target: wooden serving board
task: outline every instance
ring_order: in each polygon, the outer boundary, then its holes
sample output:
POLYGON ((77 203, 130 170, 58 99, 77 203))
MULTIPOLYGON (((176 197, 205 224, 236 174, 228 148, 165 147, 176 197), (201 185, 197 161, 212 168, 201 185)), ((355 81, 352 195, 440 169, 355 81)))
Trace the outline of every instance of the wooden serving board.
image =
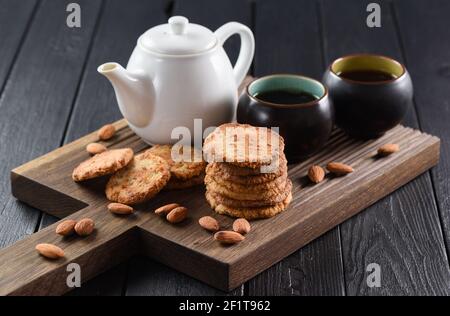
MULTIPOLYGON (((289 175, 293 183, 293 201, 287 210, 272 219, 253 221, 251 231, 242 243, 232 246, 223 246, 213 240, 212 234, 200 228, 197 222, 202 215, 214 215, 224 229, 231 228, 232 218, 213 214, 204 197, 204 187, 178 191, 162 192, 147 204, 138 207, 135 215, 128 217, 120 217, 110 214, 106 209, 107 201, 104 195, 105 178, 82 184, 72 182, 71 173, 75 166, 89 157, 84 147, 98 138, 93 133, 13 170, 11 174, 12 193, 20 200, 57 217, 78 219, 89 217, 96 221, 96 233, 86 238, 73 237, 62 238, 54 233, 57 223, 28 237, 0 251, 0 295, 61 294, 70 290, 66 285, 67 265, 72 262, 80 264, 82 280, 87 280, 134 254, 141 253, 217 288, 227 291, 238 286, 401 186, 438 163, 440 142, 438 138, 402 126, 398 126, 379 139, 364 142, 350 139, 339 130, 335 131, 325 148, 319 153, 302 163, 289 166, 289 175), (332 160, 347 163, 354 166, 355 172, 345 177, 327 177, 324 182, 312 186, 306 177, 307 168, 313 163, 323 165, 332 160), (190 211, 188 219, 179 225, 172 225, 152 213, 155 208, 170 202, 176 202, 187 206, 190 211), (66 260, 50 261, 39 256, 34 249, 37 243, 55 243, 66 251, 66 260), (387 142, 400 143, 401 151, 389 157, 379 158, 375 155, 378 147, 387 142)), ((126 121, 122 120, 115 123, 119 133, 107 144, 111 148, 132 147, 137 153, 147 147, 127 126, 126 121)))

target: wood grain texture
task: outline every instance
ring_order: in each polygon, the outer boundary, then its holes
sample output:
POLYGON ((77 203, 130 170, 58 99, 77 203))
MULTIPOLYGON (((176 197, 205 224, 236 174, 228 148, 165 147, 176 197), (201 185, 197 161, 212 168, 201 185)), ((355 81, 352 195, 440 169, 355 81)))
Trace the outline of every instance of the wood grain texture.
POLYGON ((423 130, 432 132, 442 137, 441 162, 437 167, 432 170, 432 179, 436 193, 442 226, 447 248, 447 258, 450 254, 450 201, 449 197, 450 187, 450 128, 449 124, 450 116, 450 92, 448 88, 450 80, 450 64, 448 56, 450 49, 450 39, 447 35, 450 28, 450 21, 447 15, 450 9, 450 3, 446 1, 435 0, 426 2, 420 1, 396 1, 392 4, 396 14, 407 66, 415 84, 415 99, 421 127, 423 130))
POLYGON ((36 7, 37 1, 33 0, 15 1, 17 0, 0 0, 0 37, 2 40, 2 49, 0 49, 0 60, 2 61, 0 64, 0 95, 2 91, 7 78, 14 64, 15 58, 19 49, 21 44, 22 44, 27 31, 33 17, 33 12, 36 7), (13 28, 10 26, 12 25, 16 26, 13 28))
MULTIPOLYGON (((316 1, 280 1, 270 0, 258 2, 255 11, 255 33, 257 45, 255 60, 255 75, 260 76, 275 73, 296 73, 312 77, 320 80, 324 68, 318 7, 316 1)), ((339 228, 336 228, 316 240, 307 246, 266 271, 262 273, 248 283, 248 295, 343 295, 345 286, 341 254, 339 228)))
MULTIPOLYGON (((75 30, 66 27, 64 2, 58 1, 41 1, 37 8, 27 34, 16 57, 0 100, 0 137, 1 141, 0 162, 0 177, 5 180, 0 182, 0 246, 4 247, 34 232, 38 224, 39 212, 15 201, 11 195, 8 179, 11 168, 60 146, 62 137, 75 93, 78 81, 99 8, 99 1, 79 1, 84 10, 85 22, 83 28, 75 30)), ((8 18, 3 21, 11 23, 6 29, 15 34, 11 27, 21 23, 29 11, 26 5, 27 1, 15 1, 11 8, 24 9, 11 17, 20 19, 14 23, 8 18)), ((6 43, 2 41, 2 51, 8 43, 13 46, 14 38, 5 35, 6 43)), ((17 30, 23 30, 23 25, 17 25, 17 30)))
MULTIPOLYGON (((89 156, 83 148, 96 137, 94 133, 12 171, 12 188, 17 197, 33 205, 32 195, 37 200, 46 195, 48 187, 90 205, 68 217, 75 219, 89 217, 95 220, 97 229, 95 234, 83 239, 74 237, 65 240, 54 234, 54 224, 11 246, 0 251, 0 294, 60 294, 68 290, 65 283, 65 268, 68 263, 75 262, 81 265, 84 280, 88 279, 120 261, 136 253, 142 253, 158 261, 223 290, 233 289, 363 209, 437 163, 439 154, 439 139, 399 125, 380 139, 365 142, 355 141, 338 132, 334 134, 324 150, 303 163, 291 166, 289 176, 293 181, 293 201, 288 210, 271 219, 253 222, 252 233, 248 235, 245 241, 234 247, 223 247, 214 241, 211 234, 199 228, 197 219, 212 212, 203 197, 204 189, 200 187, 189 189, 182 195, 169 191, 161 193, 151 201, 138 207, 136 215, 124 218, 116 216, 106 210, 107 201, 103 192, 105 179, 100 179, 81 184, 72 182, 70 175, 74 167, 89 156), (312 162, 323 164, 336 159, 352 165, 356 171, 349 176, 338 178, 329 177, 318 186, 309 185, 305 175, 308 168, 312 162), (171 225, 150 211, 170 202, 176 202, 186 206, 190 210, 189 219, 179 225, 171 225), (42 242, 53 243, 63 248, 66 253, 66 260, 50 262, 38 256, 33 246, 42 242), (399 144, 403 151, 384 159, 375 159, 377 147, 389 140, 399 144), (31 195, 28 191, 15 187, 18 179, 23 183, 27 180, 42 183, 42 188, 31 195)), ((147 146, 127 128, 119 129, 117 137, 107 143, 108 147, 132 147, 137 153, 147 146)), ((233 219, 223 216, 215 215, 223 227, 230 227, 233 219)), ((55 205, 46 210, 60 216, 65 216, 63 212, 56 212, 59 203, 55 200, 55 205)), ((116 124, 123 127, 123 120, 116 124)))
MULTIPOLYGON (((450 279, 447 256, 445 252, 439 219, 429 174, 425 174, 354 218, 341 225, 341 233, 345 267, 346 290, 348 295, 418 295, 449 294, 450 279), (369 288, 366 283, 367 273, 366 268, 369 263, 377 263, 381 266, 383 279, 381 288, 369 288)), ((367 52, 388 55, 403 62, 400 42, 396 30, 390 1, 379 1, 382 9, 382 28, 369 29, 365 23, 367 16, 366 7, 371 1, 348 0, 344 6, 337 0, 321 0, 320 5, 323 21, 325 56, 328 63, 336 58, 346 54, 358 52, 367 52)), ((405 121, 408 126, 419 127, 415 109, 411 109, 405 121)), ((420 82, 414 81, 416 93, 427 88, 420 82)), ((419 19, 411 24, 419 25, 423 24, 423 18, 419 19)), ((434 85, 436 81, 429 80, 430 84, 434 85)), ((425 108, 430 105, 424 102, 425 108)), ((412 35, 416 41, 416 35, 412 35)), ((422 37, 425 41, 427 37, 422 37)))

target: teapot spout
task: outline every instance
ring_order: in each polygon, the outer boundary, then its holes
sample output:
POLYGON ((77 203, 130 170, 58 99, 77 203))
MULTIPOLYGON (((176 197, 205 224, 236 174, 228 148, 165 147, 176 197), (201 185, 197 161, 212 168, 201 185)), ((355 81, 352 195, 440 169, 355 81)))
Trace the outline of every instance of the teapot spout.
POLYGON ((153 115, 155 96, 155 90, 151 78, 142 72, 131 72, 122 67, 121 64, 109 62, 98 67, 98 72, 108 78, 114 89, 121 113, 128 121, 128 122, 137 127, 142 128, 148 125, 151 120, 153 115))

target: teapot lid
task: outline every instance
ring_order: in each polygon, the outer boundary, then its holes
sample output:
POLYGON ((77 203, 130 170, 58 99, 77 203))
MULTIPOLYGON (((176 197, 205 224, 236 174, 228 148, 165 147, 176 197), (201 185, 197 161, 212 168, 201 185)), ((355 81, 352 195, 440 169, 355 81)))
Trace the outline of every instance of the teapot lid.
POLYGON ((216 37, 212 31, 198 24, 189 23, 189 21, 186 17, 180 16, 174 16, 169 19, 168 24, 159 25, 148 30, 140 37, 139 42, 143 47, 153 52, 170 55, 186 55, 199 53, 210 49, 216 45, 217 41, 216 37))

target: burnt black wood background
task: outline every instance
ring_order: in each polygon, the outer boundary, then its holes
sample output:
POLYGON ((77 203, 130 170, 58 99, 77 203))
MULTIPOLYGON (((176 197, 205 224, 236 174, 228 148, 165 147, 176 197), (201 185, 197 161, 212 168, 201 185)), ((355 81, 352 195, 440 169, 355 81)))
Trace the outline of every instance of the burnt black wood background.
MULTIPOLYGON (((252 28, 255 34, 257 46, 252 72, 256 76, 279 72, 299 73, 320 79, 325 67, 334 59, 345 54, 364 52, 379 53, 393 57, 405 63, 411 74, 415 85, 415 104, 404 123, 442 138, 441 160, 438 166, 251 280, 230 294, 235 295, 450 295, 449 245, 450 241, 450 123, 450 0, 394 0, 390 1, 332 0, 77 0, 82 9, 82 28, 72 30, 66 26, 66 5, 74 1, 51 0, 0 0, 0 247, 4 247, 52 223, 55 219, 16 201, 10 193, 9 174, 11 169, 96 129, 103 124, 120 118, 113 91, 108 82, 96 72, 96 67, 107 60, 126 64, 138 36, 150 27, 165 22, 172 14, 186 15, 193 22, 215 29, 231 20, 242 22, 252 28), (365 25, 368 2, 378 2, 382 9, 382 28, 370 29, 365 25), (368 263, 378 263, 381 267, 381 288, 369 288, 366 284, 368 263)), ((137 257, 95 278, 70 294, 77 295, 221 295, 225 294, 146 258, 137 257)), ((233 38, 225 45, 232 61, 236 60, 240 40, 233 38)))

